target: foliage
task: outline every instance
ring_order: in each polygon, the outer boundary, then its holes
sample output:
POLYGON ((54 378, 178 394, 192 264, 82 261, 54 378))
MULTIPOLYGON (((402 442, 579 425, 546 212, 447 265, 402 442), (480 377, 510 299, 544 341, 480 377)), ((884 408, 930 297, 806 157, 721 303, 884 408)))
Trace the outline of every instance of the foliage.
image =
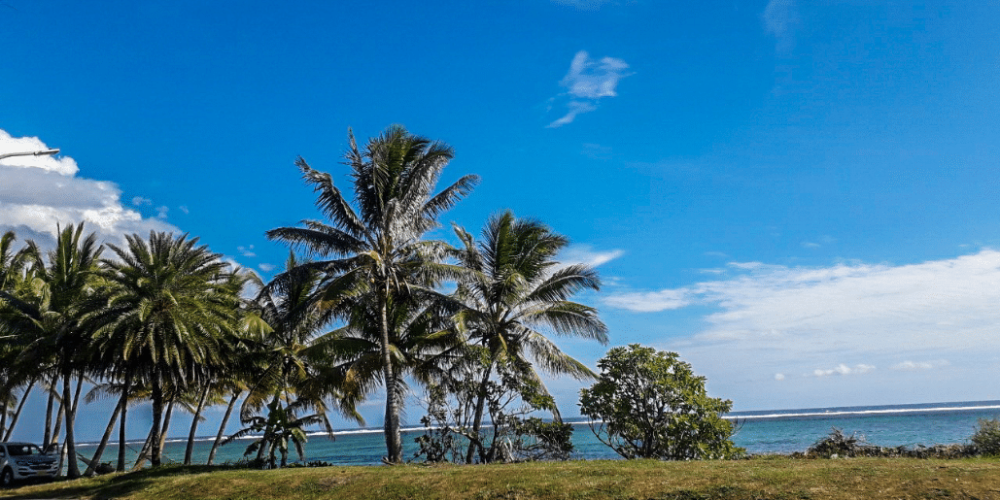
POLYGON ((865 444, 865 436, 857 436, 857 433, 846 434, 839 428, 833 427, 829 435, 813 444, 807 451, 807 455, 816 456, 820 456, 827 458, 838 456, 842 457, 859 455, 869 445, 865 444))
POLYGON ((744 451, 734 445, 731 438, 734 433, 733 425, 721 417, 732 407, 732 401, 709 397, 704 389, 705 378, 694 375, 690 364, 680 361, 677 354, 633 344, 626 347, 613 348, 598 363, 601 373, 598 381, 591 388, 581 390, 581 413, 591 418, 591 427, 598 439, 627 459, 650 458, 673 460, 728 458, 739 456, 744 451))
POLYGON ((970 440, 976 447, 980 454, 987 456, 995 456, 1000 455, 1000 419, 979 419, 975 433, 971 436, 970 440))
MULTIPOLYGON (((455 317, 457 327, 468 334, 470 343, 486 354, 485 360, 477 365, 478 390, 469 394, 477 401, 473 411, 471 433, 479 433, 489 390, 487 386, 497 363, 514 363, 521 367, 521 376, 530 379, 542 394, 546 391, 530 360, 550 374, 567 374, 579 380, 593 378, 594 374, 583 364, 562 352, 545 334, 552 334, 581 337, 607 343, 607 328, 599 318, 596 309, 570 300, 579 290, 599 290, 600 281, 594 268, 580 264, 560 265, 553 259, 569 240, 538 221, 516 217, 508 210, 491 217, 484 227, 480 242, 459 226, 454 230, 463 245, 455 254, 464 269, 454 295, 461 306, 455 317)), ((488 452, 472 440, 465 461, 471 462, 477 448, 482 462, 488 452)), ((550 409, 557 420, 559 416, 554 404, 550 409)))
MULTIPOLYGON (((391 304, 410 299, 411 290, 424 288, 450 273, 450 267, 439 264, 447 246, 441 242, 425 240, 424 235, 439 225, 437 217, 467 195, 478 181, 477 176, 467 175, 434 195, 437 180, 454 153, 446 144, 411 134, 400 126, 392 126, 361 149, 353 135, 349 133, 350 150, 344 155, 353 180, 354 203, 348 203, 328 173, 313 170, 301 157, 297 163, 305 179, 317 193, 316 204, 329 221, 304 221, 304 227, 282 227, 268 231, 267 236, 327 258, 298 267, 324 272, 320 297, 326 307, 338 309, 341 298, 367 295, 366 307, 374 312, 380 377, 386 390, 385 427, 387 463, 399 463, 403 460, 399 426, 403 399, 399 389, 403 376, 395 371, 393 336, 389 323, 391 304)), ((343 317, 354 317, 344 307, 343 317)))
POLYGON ((263 464, 268 468, 278 467, 277 454, 281 455, 280 466, 286 467, 291 444, 301 461, 305 459, 304 445, 308 440, 304 427, 322 422, 325 416, 317 414, 299 417, 295 413, 308 404, 304 401, 299 401, 286 405, 282 405, 280 395, 276 395, 267 408, 267 416, 253 416, 243 420, 248 425, 225 440, 223 444, 228 444, 234 440, 253 434, 259 435, 245 450, 244 457, 257 453, 258 460, 266 455, 267 459, 263 464))
POLYGON ((475 396, 480 392, 480 382, 475 378, 479 371, 465 371, 470 377, 450 379, 443 383, 429 387, 428 413, 420 421, 427 429, 427 433, 415 439, 420 448, 414 458, 422 457, 427 462, 443 462, 468 463, 464 449, 470 440, 483 452, 476 457, 481 463, 547 460, 567 460, 574 447, 571 442, 572 426, 561 422, 547 422, 530 414, 540 411, 552 411, 555 406, 554 398, 542 391, 541 385, 525 375, 526 365, 509 359, 497 364, 498 380, 489 380, 486 385, 486 406, 491 425, 477 430, 473 427, 475 396))

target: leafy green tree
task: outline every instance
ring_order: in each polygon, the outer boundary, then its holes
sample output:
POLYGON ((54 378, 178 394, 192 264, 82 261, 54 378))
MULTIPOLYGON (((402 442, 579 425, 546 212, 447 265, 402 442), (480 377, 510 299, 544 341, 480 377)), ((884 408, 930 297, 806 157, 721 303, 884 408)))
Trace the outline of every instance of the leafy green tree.
MULTIPOLYGON (((569 241, 538 221, 518 218, 509 210, 490 218, 482 232, 482 240, 478 242, 461 227, 454 230, 464 245, 457 253, 460 264, 467 271, 462 274, 455 296, 462 305, 455 318, 462 330, 469 332, 470 343, 480 348, 486 355, 480 358, 477 374, 478 388, 471 431, 474 436, 480 433, 487 400, 488 387, 497 364, 512 362, 511 366, 525 367, 522 376, 532 379, 543 394, 547 394, 534 366, 552 374, 567 374, 578 379, 594 378, 594 374, 584 365, 561 351, 546 335, 575 336, 607 343, 607 327, 598 317, 596 309, 570 300, 579 290, 599 290, 599 278, 595 269, 581 264, 561 266, 553 258, 569 241)), ((466 459, 470 464, 477 449, 482 460, 489 454, 478 439, 471 439, 466 459)), ((551 409, 558 420, 557 408, 552 405, 551 409)))
POLYGON ((597 363, 601 371, 599 380, 589 389, 581 389, 581 413, 591 419, 591 427, 598 439, 609 446, 626 459, 647 458, 678 460, 732 458, 744 452, 732 443, 733 425, 721 417, 731 410, 732 401, 708 397, 704 388, 705 378, 694 375, 691 365, 680 360, 677 354, 633 344, 626 347, 613 348, 597 363))
POLYGON ((439 226, 437 217, 470 192, 479 178, 468 174, 435 195, 434 190, 442 171, 453 156, 452 149, 444 144, 413 135, 400 126, 391 126, 378 137, 370 139, 363 151, 358 146, 353 133, 349 133, 350 148, 344 157, 351 170, 354 193, 353 206, 345 199, 328 174, 314 170, 301 158, 296 162, 307 183, 312 185, 317 194, 316 205, 330 222, 304 221, 304 227, 281 227, 267 232, 268 238, 283 241, 329 259, 303 265, 326 273, 323 300, 333 306, 344 294, 361 286, 369 287, 376 312, 382 380, 386 388, 385 429, 388 463, 401 463, 403 459, 399 417, 402 404, 400 394, 394 389, 402 378, 396 373, 391 344, 390 309, 394 297, 405 297, 413 287, 412 278, 428 274, 448 273, 448 266, 438 264, 445 251, 445 244, 424 239, 425 233, 439 226))
MULTIPOLYGON (((118 258, 103 261, 108 271, 104 276, 110 283, 108 304, 102 313, 104 325, 98 336, 100 349, 118 360, 118 369, 127 383, 120 396, 126 402, 129 394, 128 382, 134 379, 143 381, 150 386, 153 412, 151 432, 152 464, 159 467, 162 459, 161 438, 164 404, 171 394, 210 381, 213 369, 226 366, 233 343, 237 336, 239 299, 229 280, 230 268, 205 246, 198 246, 198 238, 151 232, 147 241, 136 235, 128 235, 126 248, 109 245, 118 258)), ((123 406, 121 431, 124 436, 125 411, 123 406)))

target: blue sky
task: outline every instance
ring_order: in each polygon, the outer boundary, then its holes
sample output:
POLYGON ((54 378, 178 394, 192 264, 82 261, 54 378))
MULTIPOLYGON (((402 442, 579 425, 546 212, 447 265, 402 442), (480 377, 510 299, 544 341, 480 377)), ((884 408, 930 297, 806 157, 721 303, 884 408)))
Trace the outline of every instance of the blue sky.
MULTIPOLYGON (((264 231, 316 216, 312 195, 292 165, 297 155, 346 184, 341 160, 349 126, 363 139, 394 123, 454 146, 456 155, 441 184, 472 172, 483 177, 478 189, 443 219, 477 232, 489 215, 504 208, 545 221, 574 242, 562 259, 598 264, 605 284, 601 292, 580 297, 600 309, 615 345, 637 342, 677 351, 708 379, 709 391, 745 409, 1000 399, 1000 341, 1000 205, 998 201, 1000 42, 1000 6, 995 2, 769 1, 535 0, 467 2, 83 2, 2 0, 3 71, 0 88, 0 152, 61 147, 59 158, 11 158, 0 162, 0 230, 15 229, 21 237, 50 242, 57 222, 85 221, 112 243, 127 232, 171 229, 199 235, 213 250, 267 275, 288 250, 265 239, 264 231)), ((565 414, 576 414, 578 383, 557 379, 550 383, 565 414)), ((607 348, 566 338, 560 345, 592 366, 607 348)), ((371 424, 381 422, 378 397, 364 410, 371 424)), ((93 410, 95 435, 104 426, 103 410, 93 410)), ((408 420, 419 420, 419 406, 412 405, 408 420)))

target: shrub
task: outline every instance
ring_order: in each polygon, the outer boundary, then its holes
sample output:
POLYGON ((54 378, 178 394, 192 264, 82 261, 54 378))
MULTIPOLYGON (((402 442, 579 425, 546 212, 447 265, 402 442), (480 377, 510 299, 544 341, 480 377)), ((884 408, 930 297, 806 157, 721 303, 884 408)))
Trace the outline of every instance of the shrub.
POLYGON ((733 445, 734 426, 721 417, 731 410, 732 401, 708 397, 705 388, 705 378, 694 375, 691 365, 678 359, 678 354, 633 344, 627 347, 612 348, 598 363, 601 373, 598 381, 591 388, 581 390, 581 413, 591 419, 591 428, 599 439, 625 458, 651 458, 678 460, 737 457, 745 451, 733 445))
POLYGON ((1000 420, 995 419, 979 419, 977 428, 970 440, 976 447, 981 455, 992 456, 1000 455, 1000 420))

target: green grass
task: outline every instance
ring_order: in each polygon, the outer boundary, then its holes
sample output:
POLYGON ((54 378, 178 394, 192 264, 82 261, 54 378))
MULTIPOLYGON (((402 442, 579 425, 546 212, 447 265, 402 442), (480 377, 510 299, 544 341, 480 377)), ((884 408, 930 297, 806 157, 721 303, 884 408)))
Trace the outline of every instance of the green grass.
POLYGON ((268 471, 222 470, 201 466, 185 467, 166 467, 156 470, 0 490, 0 499, 68 498, 81 499, 247 499, 441 499, 508 500, 553 499, 761 500, 889 498, 893 499, 1000 498, 1000 461, 982 459, 940 460, 860 458, 833 460, 796 460, 782 457, 735 461, 665 462, 651 461, 579 461, 481 466, 325 467, 268 471))

